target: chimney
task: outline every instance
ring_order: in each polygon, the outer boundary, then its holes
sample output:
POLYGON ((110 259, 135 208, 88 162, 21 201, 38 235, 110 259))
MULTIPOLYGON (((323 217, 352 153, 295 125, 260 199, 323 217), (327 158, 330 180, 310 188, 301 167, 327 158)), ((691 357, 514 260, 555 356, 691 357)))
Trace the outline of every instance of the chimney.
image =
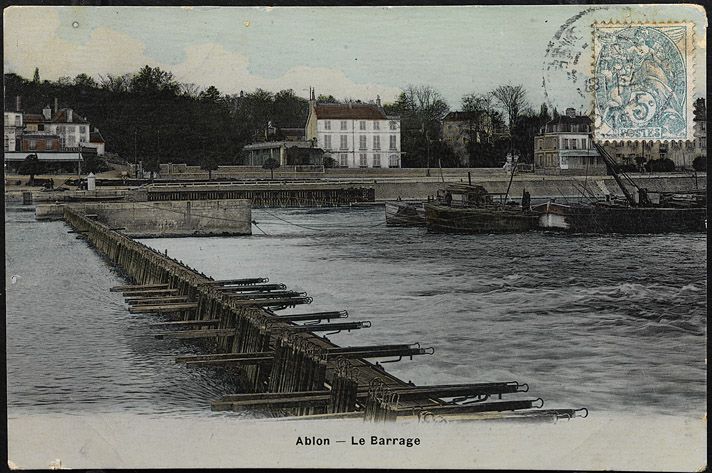
POLYGON ((17 95, 19 96, 16 96, 16 110, 14 110, 18 112, 21 111, 21 96, 17 95))
POLYGON ((381 107, 381 104, 380 95, 377 95, 376 101, 376 105, 379 107, 381 107))
POLYGON ((567 108, 565 112, 566 116, 573 118, 576 116, 576 112, 575 108, 571 107, 569 108, 567 108))
POLYGON ((55 96, 54 101, 54 113, 57 113, 58 111, 58 100, 55 96))
POLYGON ((43 110, 43 116, 45 120, 51 120, 51 117, 52 111, 49 105, 47 105, 43 110))

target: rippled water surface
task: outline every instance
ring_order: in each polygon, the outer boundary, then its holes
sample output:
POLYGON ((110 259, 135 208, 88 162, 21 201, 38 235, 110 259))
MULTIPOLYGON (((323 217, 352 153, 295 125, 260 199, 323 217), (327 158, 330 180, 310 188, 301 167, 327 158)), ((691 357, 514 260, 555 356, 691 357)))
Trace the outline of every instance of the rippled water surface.
MULTIPOLYGON (((518 380, 530 384, 530 394, 544 398, 548 407, 587 407, 594 411, 696 415, 706 410, 706 234, 646 236, 573 236, 540 233, 472 236, 428 235, 423 228, 391 228, 383 225, 383 208, 314 210, 253 210, 255 236, 234 238, 157 239, 144 241, 217 279, 259 276, 308 292, 315 302, 290 310, 296 312, 347 309, 351 320, 371 320, 372 328, 328 336, 340 345, 416 342, 436 348, 435 354, 385 365, 390 372, 418 384, 477 382, 518 380)), ((33 213, 6 212, 6 241, 8 408, 37 411, 132 410, 141 413, 209 413, 208 401, 235 389, 217 370, 188 369, 172 362, 175 355, 197 350, 179 341, 154 340, 150 316, 129 315, 121 295, 107 291, 124 280, 60 222, 35 222, 33 213)))

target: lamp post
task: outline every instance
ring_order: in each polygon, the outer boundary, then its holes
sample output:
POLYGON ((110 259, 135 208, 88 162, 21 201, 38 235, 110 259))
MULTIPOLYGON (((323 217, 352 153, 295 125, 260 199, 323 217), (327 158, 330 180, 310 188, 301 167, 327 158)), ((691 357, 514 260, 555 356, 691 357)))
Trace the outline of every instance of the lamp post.
POLYGON ((426 153, 427 165, 426 176, 430 178, 430 147, 429 134, 429 130, 425 130, 426 146, 426 153))
POLYGON ((137 153, 137 129, 135 126, 134 131, 134 176, 137 180, 138 176, 137 153))

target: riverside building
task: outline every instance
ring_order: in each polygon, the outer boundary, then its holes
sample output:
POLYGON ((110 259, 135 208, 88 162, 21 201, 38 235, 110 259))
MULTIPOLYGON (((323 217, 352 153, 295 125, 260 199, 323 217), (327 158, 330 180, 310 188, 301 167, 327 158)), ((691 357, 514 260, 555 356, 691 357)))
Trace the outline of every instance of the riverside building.
POLYGON ((305 130, 306 140, 316 140, 316 147, 324 149, 324 156, 334 159, 335 166, 347 168, 399 168, 401 164, 401 128, 400 117, 387 115, 381 105, 380 98, 377 98, 375 103, 350 102, 341 104, 325 103, 317 103, 313 88, 310 92, 309 111, 305 130))

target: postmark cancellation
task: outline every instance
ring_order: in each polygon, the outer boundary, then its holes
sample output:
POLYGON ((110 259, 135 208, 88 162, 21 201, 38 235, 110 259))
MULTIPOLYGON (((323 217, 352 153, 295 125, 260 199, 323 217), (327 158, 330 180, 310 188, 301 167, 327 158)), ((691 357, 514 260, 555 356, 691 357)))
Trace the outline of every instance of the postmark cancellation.
POLYGON ((594 139, 598 141, 616 140, 629 141, 667 141, 692 139, 693 127, 694 62, 693 23, 593 23, 593 81, 594 139))

